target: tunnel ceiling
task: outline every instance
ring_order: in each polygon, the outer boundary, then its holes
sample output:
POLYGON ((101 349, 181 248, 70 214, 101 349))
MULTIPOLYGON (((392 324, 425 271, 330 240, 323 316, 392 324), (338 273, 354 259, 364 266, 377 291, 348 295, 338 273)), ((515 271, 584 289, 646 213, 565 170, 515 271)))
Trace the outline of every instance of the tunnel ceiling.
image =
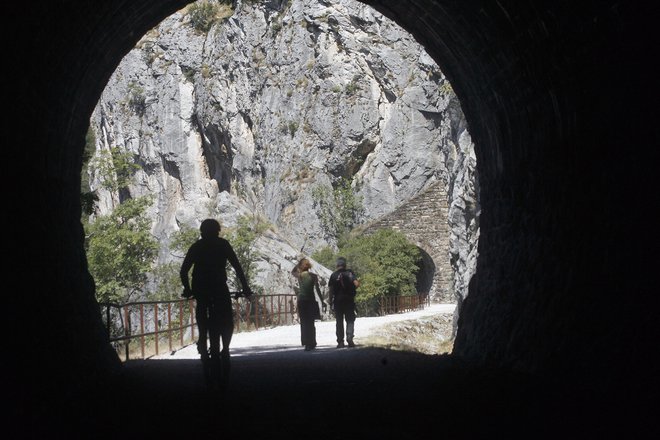
MULTIPOLYGON (((651 29, 651 7, 620 2, 431 0, 387 1, 364 1, 398 22, 422 43, 450 80, 461 101, 476 148, 480 179, 482 211, 479 265, 467 301, 463 303, 454 354, 476 363, 496 365, 554 377, 581 378, 593 386, 616 384, 650 372, 644 357, 655 329, 648 311, 654 309, 649 270, 658 259, 648 249, 656 235, 647 206, 658 197, 654 190, 657 136, 651 103, 658 72, 647 60, 654 51, 647 34, 651 29)), ((16 307, 30 310, 33 322, 43 322, 66 343, 53 347, 34 330, 31 351, 70 359, 65 372, 53 365, 53 375, 66 383, 92 376, 114 364, 103 338, 91 280, 86 272, 78 193, 82 150, 89 117, 107 81, 121 59, 147 30, 188 2, 184 1, 120 0, 97 2, 74 0, 63 2, 40 1, 7 6, 8 22, 3 31, 8 52, 6 73, 10 108, 5 136, 13 186, 9 211, 15 214, 13 235, 18 238, 14 277, 32 280, 31 295, 18 295, 16 307)), ((34 359, 28 353, 24 366, 34 359)))

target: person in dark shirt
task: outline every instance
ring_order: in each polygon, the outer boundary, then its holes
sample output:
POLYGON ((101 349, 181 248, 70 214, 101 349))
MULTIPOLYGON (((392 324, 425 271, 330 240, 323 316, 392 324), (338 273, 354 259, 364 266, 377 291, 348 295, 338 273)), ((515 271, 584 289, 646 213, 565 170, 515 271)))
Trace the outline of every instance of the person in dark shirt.
POLYGON ((340 257, 336 261, 337 270, 331 275, 328 282, 329 292, 329 302, 331 307, 335 314, 336 322, 337 349, 345 347, 344 340, 344 336, 349 347, 354 347, 354 323, 356 319, 355 308, 355 300, 356 290, 359 285, 359 281, 353 271, 347 268, 347 263, 345 258, 340 257), (344 333, 344 319, 346 322, 346 333, 344 333))
POLYGON ((230 363, 229 349, 234 329, 233 315, 231 297, 227 284, 226 262, 232 265, 243 288, 243 295, 250 297, 252 293, 241 265, 230 243, 219 236, 221 225, 214 219, 205 219, 200 226, 201 238, 192 245, 187 252, 181 267, 180 275, 184 290, 182 296, 187 298, 194 297, 196 301, 196 316, 199 332, 197 348, 204 365, 208 380, 210 380, 208 364, 209 358, 221 373, 223 380, 228 378, 230 363), (192 285, 189 281, 188 275, 192 267, 192 285), (210 351, 207 345, 207 337, 210 344, 210 351), (222 350, 220 350, 220 339, 222 339, 222 350))

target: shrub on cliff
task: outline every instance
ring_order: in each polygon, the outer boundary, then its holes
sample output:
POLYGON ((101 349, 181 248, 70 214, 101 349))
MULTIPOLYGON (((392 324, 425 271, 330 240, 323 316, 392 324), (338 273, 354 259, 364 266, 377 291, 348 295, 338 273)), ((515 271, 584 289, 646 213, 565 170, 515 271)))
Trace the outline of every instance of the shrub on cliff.
POLYGON ((232 4, 232 0, 222 0, 214 1, 204 0, 193 3, 189 8, 188 12, 190 16, 190 23, 196 31, 207 33, 217 21, 233 14, 232 4))

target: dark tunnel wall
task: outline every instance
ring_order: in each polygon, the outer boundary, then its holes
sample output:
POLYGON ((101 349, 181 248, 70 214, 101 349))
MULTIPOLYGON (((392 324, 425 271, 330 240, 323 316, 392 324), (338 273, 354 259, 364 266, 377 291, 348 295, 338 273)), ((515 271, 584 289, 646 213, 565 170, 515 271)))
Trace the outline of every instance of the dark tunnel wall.
POLYGON ((631 231, 653 234, 647 204, 653 172, 645 160, 658 136, 644 102, 646 79, 652 78, 652 67, 641 59, 649 30, 641 23, 652 15, 641 6, 611 2, 536 1, 532 2, 400 2, 369 1, 411 31, 434 56, 459 95, 477 150, 482 208, 478 268, 461 311, 454 353, 479 362, 499 364, 556 377, 572 377, 599 388, 633 376, 647 367, 645 350, 652 345, 652 326, 644 308, 652 300, 648 276, 652 259, 641 237, 631 231))
MULTIPOLYGON (((366 1, 413 33, 444 70, 461 100, 477 150, 482 204, 479 268, 462 308, 454 353, 468 361, 526 371, 543 376, 584 380, 596 387, 634 384, 653 373, 646 355, 656 344, 650 270, 658 260, 647 246, 658 238, 648 210, 655 204, 654 168, 658 136, 651 106, 656 74, 647 58, 653 51, 647 32, 651 32, 651 8, 620 2, 446 0, 372 1, 366 1)), ((12 256, 11 275, 24 285, 11 295, 14 328, 22 328, 16 349, 25 354, 13 365, 17 374, 32 373, 36 364, 49 370, 34 389, 64 389, 98 378, 118 363, 105 340, 84 257, 79 198, 81 158, 89 117, 111 73, 124 55, 148 29, 185 4, 186 0, 119 0, 99 2, 71 1, 42 1, 6 6, 8 21, 2 32, 9 55, 4 81, 11 114, 3 120, 10 199, 12 256)))

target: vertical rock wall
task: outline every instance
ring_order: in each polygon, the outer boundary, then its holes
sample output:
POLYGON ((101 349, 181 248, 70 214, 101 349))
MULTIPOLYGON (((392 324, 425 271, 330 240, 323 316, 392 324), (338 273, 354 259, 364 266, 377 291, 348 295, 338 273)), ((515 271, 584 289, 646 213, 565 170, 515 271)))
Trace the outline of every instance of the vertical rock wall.
MULTIPOLYGON (((260 284, 276 286, 282 269, 267 263, 278 259, 277 242, 288 245, 278 251, 289 261, 335 241, 320 221, 319 189, 330 191, 344 179, 350 181, 364 207, 361 223, 380 217, 439 181, 449 196, 450 243, 458 291, 463 292, 475 265, 478 207, 473 147, 457 97, 437 65, 410 35, 373 9, 352 0, 295 0, 288 2, 236 2, 236 10, 222 9, 224 16, 206 33, 192 27, 188 8, 178 12, 150 31, 124 59, 110 80, 92 117, 92 127, 97 133, 97 150, 105 150, 114 146, 132 153, 142 166, 130 190, 130 195, 154 194, 156 201, 151 209, 154 234, 163 244, 160 261, 173 258, 166 247, 171 234, 183 225, 196 227, 205 216, 219 217, 225 227, 232 227, 241 214, 259 215, 272 224, 271 235, 278 240, 262 247, 270 252, 261 262, 260 284)), ((92 178, 101 197, 99 215, 108 212, 117 196, 101 190, 92 178)))

